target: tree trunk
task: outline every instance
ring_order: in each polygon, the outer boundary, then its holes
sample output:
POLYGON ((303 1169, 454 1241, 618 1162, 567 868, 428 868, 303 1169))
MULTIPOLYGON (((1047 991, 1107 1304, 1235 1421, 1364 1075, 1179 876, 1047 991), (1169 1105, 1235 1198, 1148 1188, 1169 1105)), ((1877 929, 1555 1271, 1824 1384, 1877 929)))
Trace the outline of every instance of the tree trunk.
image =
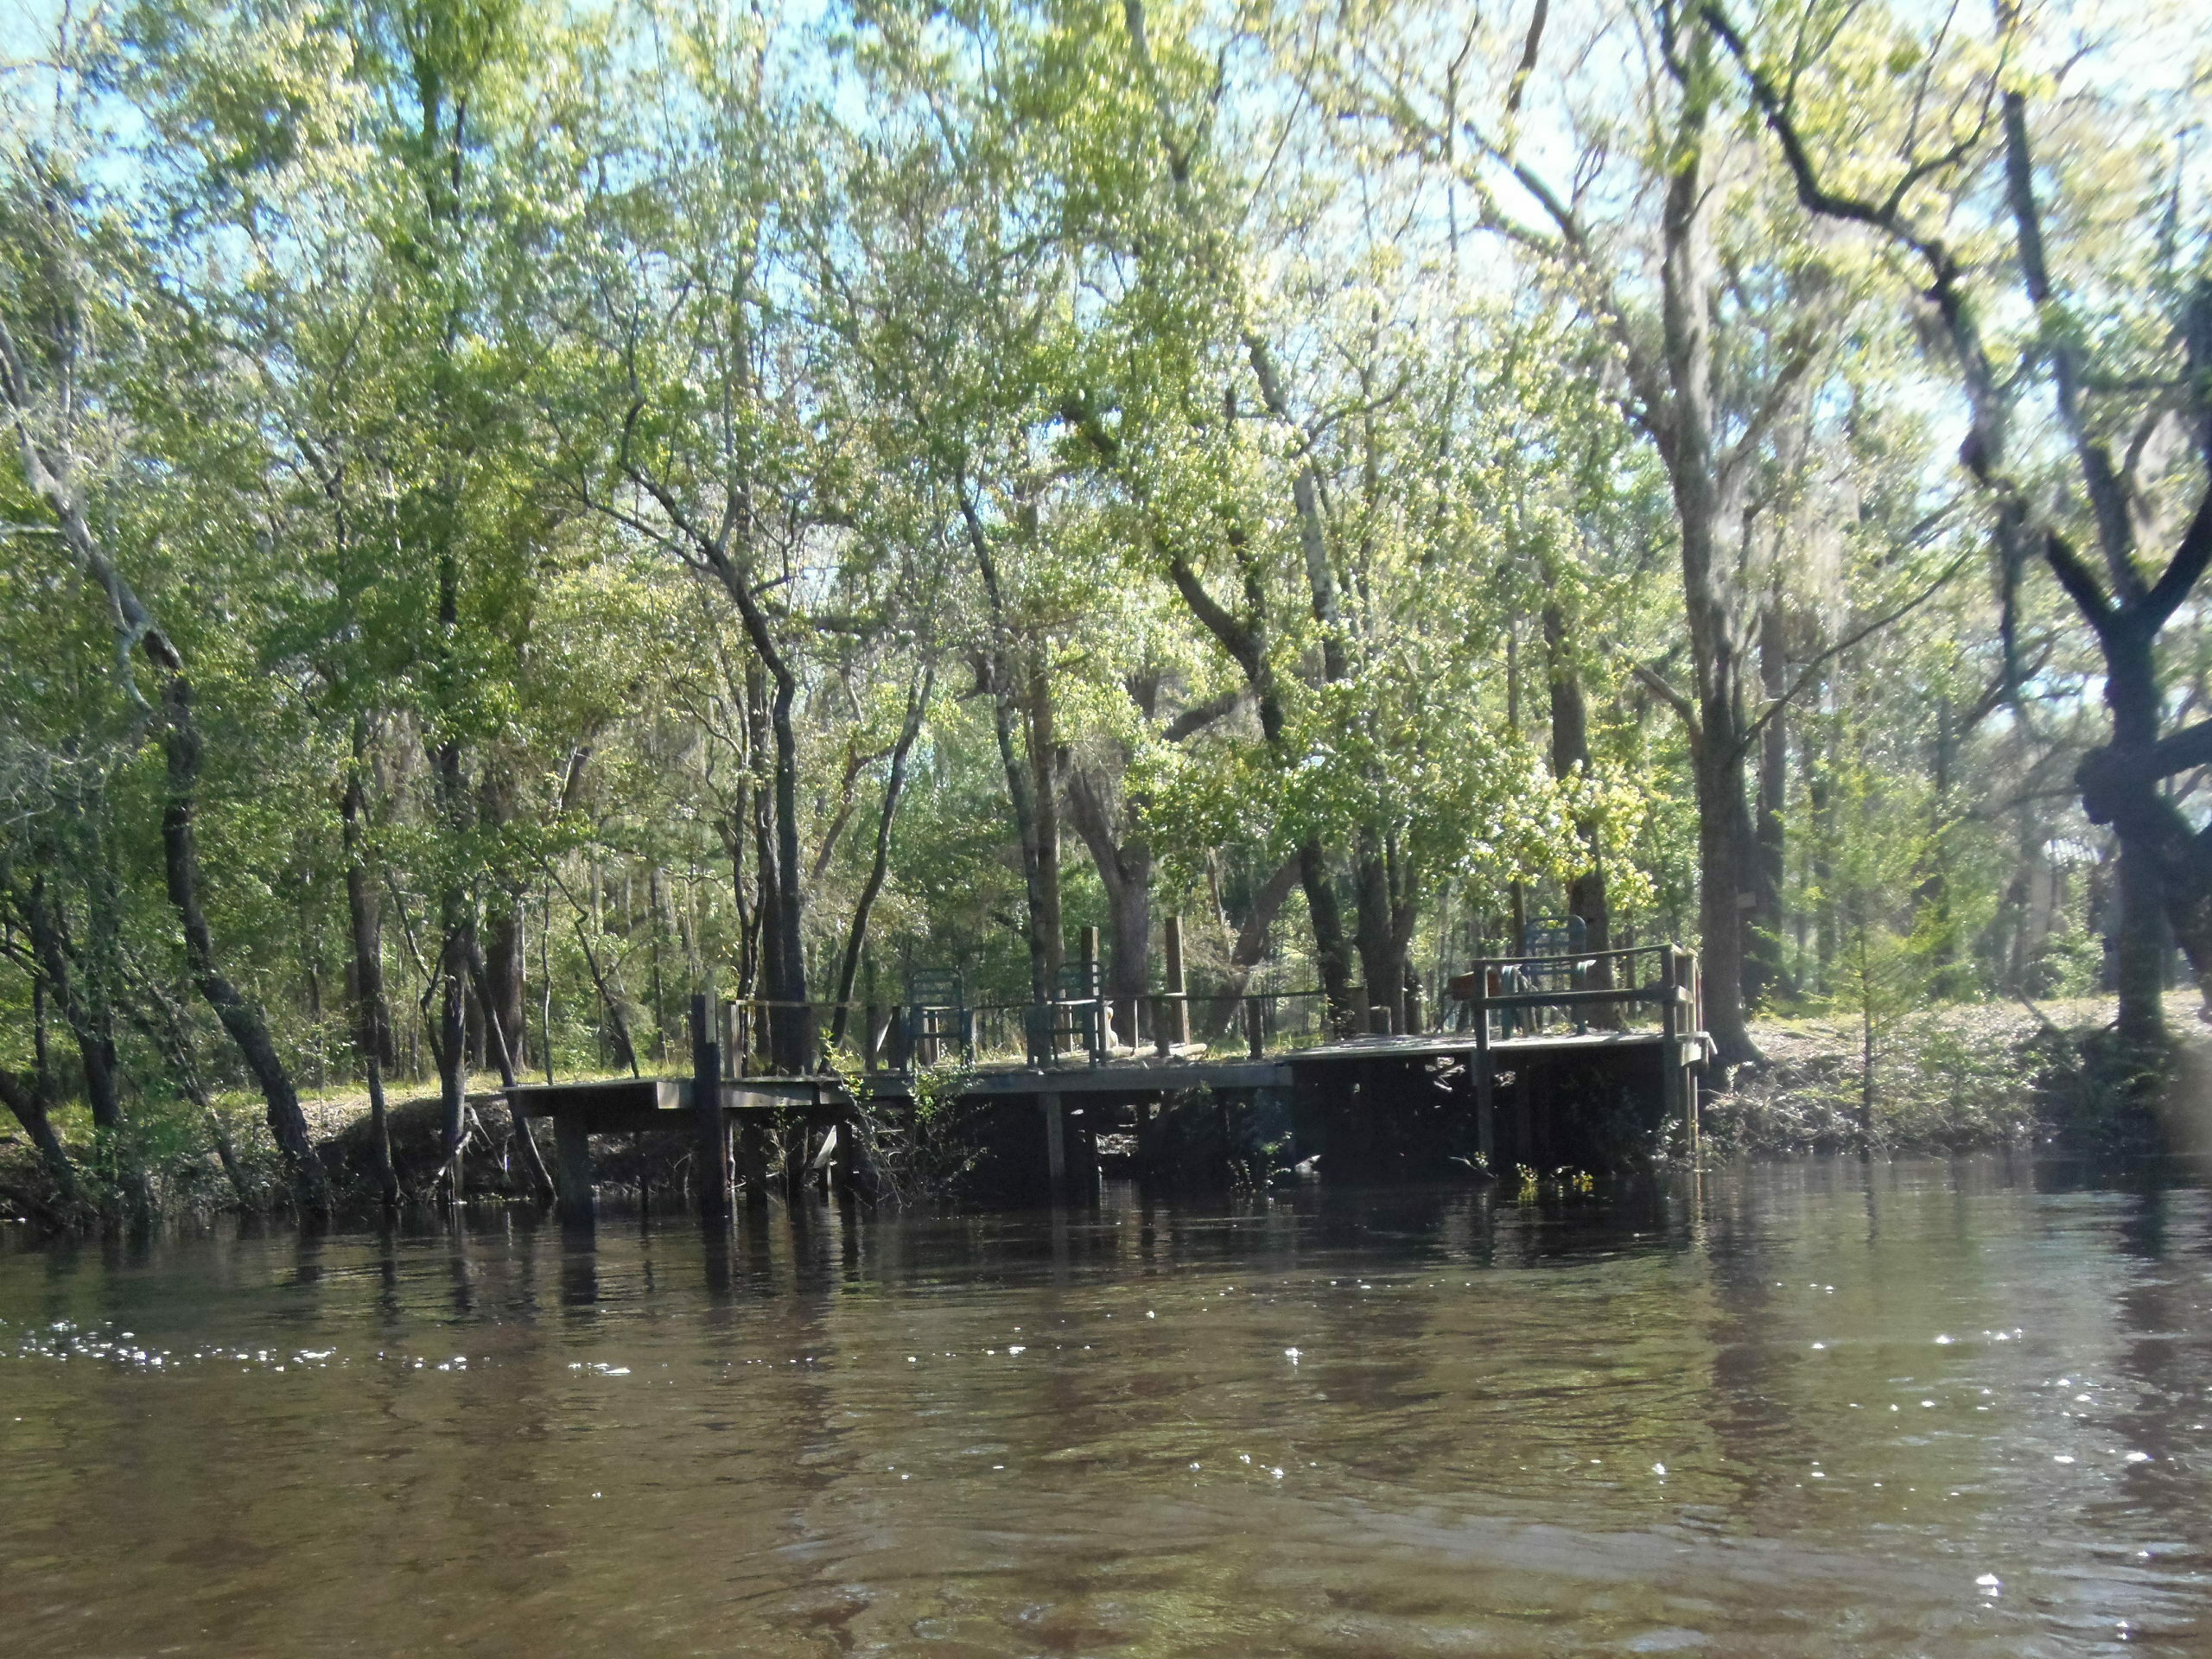
POLYGON ((1117 824, 1099 779, 1080 768, 1069 774, 1067 790, 1071 815, 1090 853, 1107 896, 1109 949, 1107 989, 1122 1041, 1133 1046, 1137 1040, 1135 1015, 1149 989, 1149 950, 1154 855, 1139 833, 1133 808, 1124 803, 1117 824))
POLYGON ((518 897, 501 888, 495 888, 486 899, 484 948, 485 973, 480 995, 492 1030, 491 1039, 495 1052, 503 1043, 511 1068, 518 1074, 529 1069, 530 1045, 526 1014, 524 941, 518 897))
POLYGON ((1760 733, 1751 905, 1745 918, 1744 996, 1747 1004, 1756 1006, 1783 987, 1782 899, 1786 868, 1784 813, 1786 804, 1788 748, 1787 712, 1782 702, 1788 690, 1785 620, 1779 592, 1770 592, 1759 614, 1758 649, 1761 690, 1770 711, 1760 733))
MULTIPOLYGON (((892 753, 882 809, 880 815, 869 873, 855 909, 842 956, 836 993, 830 1039, 832 1048, 842 1043, 849 1023, 849 1006, 866 943, 872 910, 887 878, 893 826, 905 785, 907 759, 925 719, 934 685, 934 664, 926 664, 910 697, 906 720, 892 753)), ((873 1040, 874 1033, 864 1033, 863 1046, 873 1040)))
POLYGON ((1024 745, 1017 747, 1014 727, 1020 712, 1010 682, 1013 677, 1008 652, 1000 651, 989 659, 995 734, 1008 791, 1025 880, 1027 926, 1026 939, 1029 957, 1032 1001, 1043 1003, 1053 995, 1061 957, 1056 877, 1048 880, 1033 769, 1024 745))
MULTIPOLYGON (((1564 613, 1555 601, 1545 603, 1542 613, 1549 688, 1552 772, 1556 779, 1589 774, 1591 767, 1586 702, 1564 613)), ((1583 919, 1586 949, 1596 954, 1611 949, 1609 899, 1603 866, 1599 824, 1588 817, 1577 828, 1586 849, 1586 861, 1570 880, 1567 897, 1570 914, 1583 919)), ((1600 954, 1595 958, 1585 981, 1589 988, 1611 988, 1613 984, 1612 963, 1600 954)), ((1602 1029, 1616 1029, 1622 1024, 1621 1010, 1611 1004, 1592 1008, 1589 1022, 1602 1029)))
POLYGON ((791 1076, 812 1071, 817 1056, 804 959, 804 877, 800 852, 798 742, 793 715, 798 683, 744 573, 721 548, 707 550, 708 561, 738 610, 754 656, 769 679, 767 727, 772 751, 772 860, 763 857, 764 903, 763 954, 771 1063, 776 1071, 791 1076), (773 927, 766 925, 772 907, 773 927))
POLYGON ((1045 944, 1048 983, 1056 987, 1065 952, 1061 887, 1062 838, 1060 832, 1058 775, 1059 760, 1048 645, 1041 640, 1029 657, 1023 700, 1025 741, 1035 819, 1039 906, 1035 923, 1045 944))
POLYGON ((627 1069, 634 1078, 640 1074, 635 1044, 621 1010, 618 994, 610 984, 592 947, 587 928, 588 918, 580 913, 574 920, 575 932, 606 1018, 605 1029, 616 1065, 627 1069))
POLYGON ((443 1176, 449 1198, 457 1203, 466 1198, 463 1159, 467 1134, 468 962, 474 945, 471 925, 465 912, 456 916, 449 909, 438 964, 439 995, 433 1046, 439 1073, 441 1112, 441 1141, 443 1176))
POLYGON ((1233 1028, 1240 1013, 1239 1001, 1243 995, 1252 971, 1264 957, 1272 924, 1300 879, 1301 861, 1295 854, 1273 871, 1254 894, 1250 909, 1240 926, 1230 952, 1228 979, 1215 1017, 1200 1032, 1206 1040, 1215 1040, 1233 1028))
POLYGON ((1064 949, 1058 899, 1057 815, 1052 788, 1056 757, 1048 747, 1052 734, 1048 665, 1040 648, 1026 677, 1018 677, 1012 620, 988 532, 963 479, 959 499, 966 533, 989 607, 993 639, 982 662, 993 700, 994 728, 1014 818, 1025 879, 1033 1001, 1043 1003, 1054 995, 1064 949), (1017 717, 1023 726, 1022 752, 1018 754, 1014 734, 1017 717))
POLYGON ((1711 24, 1703 11, 1684 13, 1673 48, 1679 54, 1681 105, 1668 160, 1669 180, 1662 209, 1662 331, 1669 399, 1660 436, 1677 518, 1687 629, 1695 682, 1694 783, 1700 820, 1700 912, 1707 1023, 1724 1065, 1762 1059, 1745 1023, 1743 1001, 1744 897, 1751 893, 1752 839, 1745 792, 1745 747, 1742 667, 1719 543, 1722 512, 1713 393, 1708 181, 1705 175, 1705 143, 1716 90, 1711 24))
POLYGON ((509 1097, 512 1136, 527 1181, 539 1203, 550 1205, 557 1197, 554 1182, 525 1115, 512 1093, 528 1068, 528 1029, 525 992, 526 961, 520 895, 495 887, 489 906, 488 940, 480 995, 487 1014, 487 1039, 509 1097))
POLYGON ((1397 903, 1385 839, 1370 826, 1363 826, 1357 836, 1355 872, 1357 880, 1356 942, 1364 978, 1369 1008, 1387 1010, 1392 1033, 1404 1032, 1405 941, 1397 925, 1397 903))
POLYGON ((207 1091, 196 1065, 181 1010, 155 981, 142 977, 137 987, 141 994, 130 1011, 132 1021, 154 1045, 185 1095, 200 1111, 219 1163, 242 1210, 258 1209, 257 1196, 241 1164, 229 1128, 207 1091))
POLYGON ((88 1104, 96 1128, 105 1131, 119 1131, 125 1121, 119 1094, 117 1058, 110 1014, 104 998, 95 1001, 87 996, 73 966, 73 957, 65 914, 54 900, 43 872, 32 877, 22 916, 42 979, 78 1049, 88 1104))
POLYGON ((521 1070, 522 964, 520 925, 511 911, 505 912, 504 931, 499 919, 503 911, 495 904, 492 955, 472 951, 470 970, 486 1021, 486 1042, 508 1096, 512 1141, 535 1199, 550 1205, 558 1195, 519 1101, 514 1096, 521 1070), (512 951, 505 983, 499 978, 500 954, 512 951), (511 1016, 517 1023, 511 1028, 505 1022, 511 1016))
POLYGON ((1745 770, 1741 749, 1708 738, 1693 755, 1697 802, 1700 811, 1700 917, 1707 1028, 1726 1065, 1763 1059, 1748 1031, 1741 997, 1744 899, 1748 890, 1751 824, 1744 792, 1745 770))
POLYGON ((380 1199, 388 1206, 398 1204, 400 1192, 391 1153, 384 1072, 389 1056, 389 1035, 383 982, 380 909, 368 867, 365 838, 366 806, 363 772, 366 747, 365 728, 355 722, 353 761, 347 774, 341 810, 354 985, 356 1046, 362 1062, 370 1099, 372 1155, 380 1199))
POLYGON ((37 1078, 0 1070, 0 1103, 4 1103, 35 1145, 64 1205, 76 1204, 79 1190, 73 1167, 61 1141, 51 1124, 47 1097, 37 1078))
POLYGON ((193 712, 191 690, 179 664, 169 671, 164 690, 168 792, 162 824, 168 894, 181 922, 189 971, 195 988, 217 1016, 257 1082, 264 1098, 266 1120, 291 1180, 296 1201, 303 1211, 325 1213, 329 1206, 328 1186, 291 1078, 271 1039, 260 1009, 240 994, 219 969, 209 925, 201 909, 195 823, 200 745, 193 712))
MULTIPOLYGON (((2120 1036, 2124 1045, 2144 1052, 2154 1052, 2164 1043, 2164 963, 2169 947, 2164 874, 2154 819, 2145 813, 2126 813, 2114 821, 2120 841, 2119 914, 2113 946, 2120 1036)), ((2112 721, 2112 751, 2122 766, 2137 760, 2157 744, 2162 707, 2151 631, 2117 620, 2100 632, 2107 670, 2105 695, 2112 721)))

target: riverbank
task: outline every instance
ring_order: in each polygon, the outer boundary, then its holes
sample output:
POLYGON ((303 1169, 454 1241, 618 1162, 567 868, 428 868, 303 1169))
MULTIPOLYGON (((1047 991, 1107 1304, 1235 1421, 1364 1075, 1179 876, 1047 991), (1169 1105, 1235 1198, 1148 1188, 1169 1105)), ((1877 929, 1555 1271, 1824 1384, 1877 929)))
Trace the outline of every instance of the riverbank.
MULTIPOLYGON (((2141 1118, 2125 1110, 2125 1088, 2110 1058, 2111 998, 2084 998, 2038 1004, 1958 1004, 1900 1017, 1877 1029, 1869 1084, 1866 1035, 1855 1020, 1818 1016, 1764 1019, 1751 1027, 1766 1063, 1707 1084, 1701 1118, 1707 1158, 1784 1157, 1866 1150, 1885 1155, 2040 1148, 2119 1154, 2151 1149, 2141 1118)), ((280 1207, 284 1182, 255 1097, 220 1096, 212 1116, 183 1101, 140 1100, 127 1136, 95 1137, 80 1108, 67 1107, 54 1115, 77 1172, 79 1203, 68 1203, 22 1133, 0 1133, 0 1212, 60 1225, 93 1213, 174 1215, 280 1207)), ((2198 1020, 2194 992, 2169 996, 2176 1062, 2161 1098, 2163 1141, 2174 1150, 2212 1151, 2212 1036, 2198 1020)), ((302 1100, 321 1154, 340 1198, 372 1201, 378 1189, 366 1090, 356 1086, 321 1091, 302 1100)), ((472 1197, 531 1197, 527 1161, 517 1156, 513 1121, 490 1073, 471 1077, 464 1185, 472 1197)), ((441 1174, 441 1104, 435 1093, 396 1093, 388 1115, 393 1162, 404 1196, 431 1198, 441 1174)), ((602 1182, 636 1192, 680 1183, 690 1148, 686 1137, 672 1132, 613 1137, 598 1156, 602 1182)))
MULTIPOLYGON (((2127 1111, 2123 1079, 2111 1053, 2112 998, 2091 997, 2047 1001, 1949 1005, 1897 1018, 1877 1029, 1869 1080, 1866 1034, 1857 1020, 1839 1017, 1769 1018, 1751 1027, 1766 1064, 1741 1069, 1725 1090, 1708 1083, 1702 1118, 1708 1154, 1722 1156, 1789 1156, 1866 1149, 1885 1154, 1952 1154, 1991 1149, 2060 1147, 2090 1153, 2142 1151, 2145 1124, 2127 1111)), ((2158 1107, 2166 1144, 2174 1150, 2204 1150, 2208 1103, 2212 1103, 2212 1035, 2196 1016, 2200 1001, 2194 990, 2168 995, 2166 1014, 2175 1060, 2158 1107)))

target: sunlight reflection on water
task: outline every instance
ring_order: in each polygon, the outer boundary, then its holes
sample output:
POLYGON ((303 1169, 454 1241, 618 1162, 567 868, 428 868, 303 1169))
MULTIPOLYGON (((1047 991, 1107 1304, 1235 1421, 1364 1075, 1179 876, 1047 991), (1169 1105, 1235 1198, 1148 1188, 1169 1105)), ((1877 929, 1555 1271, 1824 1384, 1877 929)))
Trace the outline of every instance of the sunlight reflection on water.
POLYGON ((2195 1186, 2077 1192, 2022 1163, 1820 1164, 1724 1172, 1686 1185, 1544 1209, 1433 1191, 1149 1206, 1129 1191, 1066 1215, 907 1217, 781 1209, 711 1239, 675 1217, 607 1217, 588 1241, 504 1213, 318 1237, 231 1228, 203 1238, 16 1249, 0 1256, 1 1628, 23 1653, 575 1652, 1363 1654, 1610 1652, 2053 1654, 2204 1650, 2212 1581, 2212 1202, 2195 1186))

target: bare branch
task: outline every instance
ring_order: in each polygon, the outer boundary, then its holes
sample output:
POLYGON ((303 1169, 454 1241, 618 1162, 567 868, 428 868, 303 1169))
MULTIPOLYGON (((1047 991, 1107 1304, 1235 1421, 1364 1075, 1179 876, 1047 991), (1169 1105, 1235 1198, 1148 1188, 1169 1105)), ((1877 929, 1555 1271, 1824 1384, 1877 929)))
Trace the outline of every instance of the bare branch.
POLYGON ((1858 628, 1809 658, 1796 679, 1747 726, 1738 741, 1746 751, 1765 726, 1811 684, 1816 673, 1825 664, 1910 614, 1950 582, 1967 563, 1977 550, 1970 549, 1956 556, 1929 585, 1914 596, 1858 628))

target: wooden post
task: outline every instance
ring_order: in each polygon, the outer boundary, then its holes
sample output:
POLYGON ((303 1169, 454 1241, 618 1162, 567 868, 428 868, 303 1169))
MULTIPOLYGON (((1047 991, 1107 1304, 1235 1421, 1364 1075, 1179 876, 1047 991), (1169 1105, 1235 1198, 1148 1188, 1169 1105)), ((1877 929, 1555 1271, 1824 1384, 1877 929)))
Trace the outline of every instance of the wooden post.
POLYGON ((1061 1098, 1058 1093, 1042 1093, 1038 1098, 1044 1122, 1048 1179, 1052 1201, 1057 1204, 1065 1199, 1066 1185, 1065 1133, 1061 1098))
MULTIPOLYGON (((1700 1154, 1699 1078, 1684 1057, 1679 1070, 1680 1094, 1690 1157, 1695 1165, 1700 1154)), ((1703 1032, 1702 982, 1700 966, 1694 953, 1684 952, 1685 975, 1689 988, 1687 1005, 1688 1039, 1700 1039, 1703 1032)), ((1701 1046, 1698 1057, 1700 1063, 1704 1058, 1701 1046)))
POLYGON ((1681 1063, 1681 1015, 1687 993, 1675 947, 1669 944, 1660 948, 1660 1080, 1662 1116, 1670 1122, 1681 1119, 1686 1122, 1681 1085, 1686 1075, 1681 1063))
POLYGON ((721 1048, 710 1037, 709 998, 702 993, 692 998, 694 1130, 700 1167, 699 1190, 702 1215, 715 1220, 728 1215, 731 1197, 728 1151, 728 1135, 721 1102, 721 1048))
POLYGON ((1181 919, 1179 914, 1166 918, 1163 938, 1167 1001, 1162 1011, 1166 1016, 1167 1034, 1162 1052, 1171 1052, 1173 1046, 1186 1045, 1190 1039, 1181 919))
POLYGON ((766 1131, 759 1111, 741 1111, 738 1116, 737 1138, 739 1173, 743 1183, 747 1205, 753 1208, 765 1207, 767 1201, 767 1177, 768 1163, 766 1131))
POLYGON ((1368 1027, 1370 1034, 1387 1037, 1393 1034, 1391 1011, 1387 1004, 1371 1005, 1368 1011, 1368 1027))
POLYGON ((1422 1014, 1422 995, 1421 983, 1415 977, 1408 982, 1405 993, 1405 1033, 1410 1035, 1421 1033, 1425 1028, 1422 1014))
POLYGON ((1494 1093, 1487 992, 1489 968, 1486 963, 1479 959, 1473 964, 1473 988, 1469 1002, 1476 1039, 1475 1052, 1472 1059, 1478 1152, 1486 1167, 1495 1178, 1499 1173, 1496 1168, 1494 1093))
POLYGON ((1104 993, 1103 971, 1100 952, 1100 930, 1096 926, 1085 926, 1081 932, 1084 1011, 1078 1022, 1090 1065, 1103 1065, 1109 1057, 1111 1043, 1109 1009, 1104 993))
POLYGON ((1265 1013, 1262 999, 1256 995, 1245 998, 1245 1014, 1248 1041, 1250 1058, 1255 1060, 1263 1058, 1265 1040, 1265 1013))
POLYGON ((559 1217, 563 1224, 589 1226, 594 1222, 595 1209, 593 1169, 588 1135, 580 1115, 572 1110, 556 1113, 555 1122, 559 1217))

